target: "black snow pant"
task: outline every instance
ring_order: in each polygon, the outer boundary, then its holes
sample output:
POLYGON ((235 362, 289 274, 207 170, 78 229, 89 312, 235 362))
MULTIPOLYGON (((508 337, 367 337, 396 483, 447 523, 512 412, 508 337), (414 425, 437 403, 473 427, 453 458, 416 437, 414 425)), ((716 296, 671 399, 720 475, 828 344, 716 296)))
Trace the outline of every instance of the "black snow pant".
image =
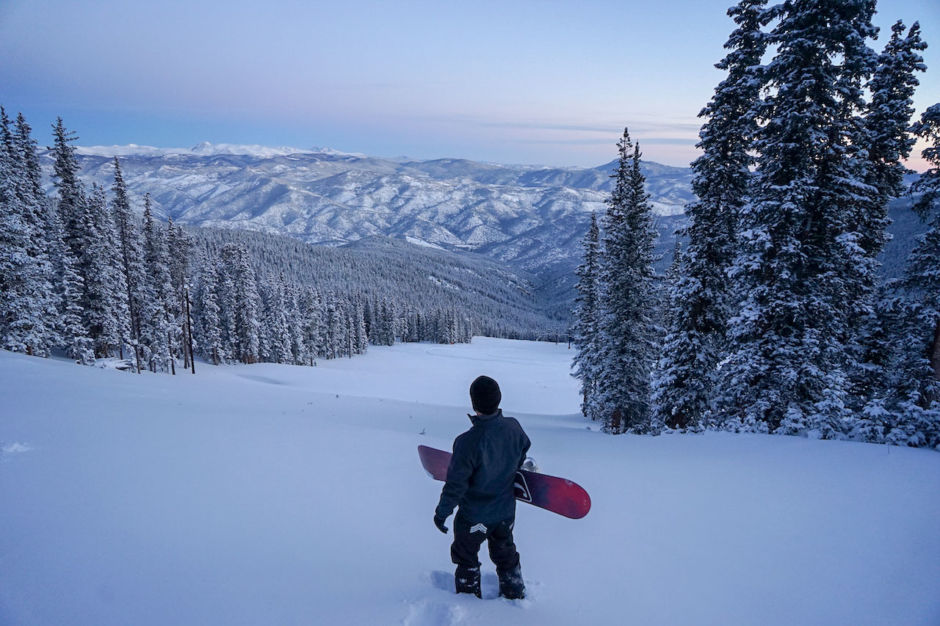
POLYGON ((513 532, 514 519, 488 524, 475 523, 463 517, 458 510, 454 520, 454 539, 451 549, 452 560, 457 566, 455 576, 458 593, 465 592, 480 596, 480 564, 478 553, 483 542, 487 540, 490 557, 496 567, 500 583, 501 594, 510 597, 523 597, 519 594, 522 588, 520 558, 513 540, 513 532), (513 587, 504 589, 504 584, 513 587))

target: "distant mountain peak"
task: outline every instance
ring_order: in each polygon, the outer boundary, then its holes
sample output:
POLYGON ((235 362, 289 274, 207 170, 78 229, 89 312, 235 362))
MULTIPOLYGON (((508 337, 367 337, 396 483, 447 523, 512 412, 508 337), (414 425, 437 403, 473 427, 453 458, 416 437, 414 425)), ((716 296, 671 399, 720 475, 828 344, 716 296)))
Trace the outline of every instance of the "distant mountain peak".
POLYGON ((208 141, 203 141, 190 148, 165 148, 136 144, 101 146, 77 146, 76 151, 79 155, 103 157, 164 157, 174 155, 179 155, 209 157, 222 155, 243 156, 266 159, 299 154, 320 154, 346 157, 365 158, 364 154, 344 152, 326 147, 299 148, 288 146, 267 146, 252 144, 213 143, 208 141))
POLYGON ((195 155, 203 156, 230 155, 250 156, 260 158, 269 158, 294 154, 316 152, 316 150, 298 148, 286 146, 272 147, 253 144, 233 144, 223 143, 215 144, 204 140, 191 148, 189 152, 195 155))

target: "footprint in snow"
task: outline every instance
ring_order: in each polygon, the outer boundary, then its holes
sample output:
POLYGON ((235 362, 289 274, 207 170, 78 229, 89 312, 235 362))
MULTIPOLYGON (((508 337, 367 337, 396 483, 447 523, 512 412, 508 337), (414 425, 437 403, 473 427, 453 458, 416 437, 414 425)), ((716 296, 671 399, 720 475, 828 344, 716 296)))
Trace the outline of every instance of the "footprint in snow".
POLYGON ((440 571, 432 571, 430 574, 430 579, 432 584, 435 588, 450 592, 451 593, 455 593, 455 584, 454 575, 452 572, 440 571))
POLYGON ((466 623, 466 610, 461 606, 426 600, 422 600, 409 607, 409 613, 402 622, 404 626, 455 626, 466 623))
POLYGON ((7 460, 12 456, 29 452, 33 450, 33 449, 30 445, 18 442, 14 442, 9 444, 0 444, 0 460, 7 460))

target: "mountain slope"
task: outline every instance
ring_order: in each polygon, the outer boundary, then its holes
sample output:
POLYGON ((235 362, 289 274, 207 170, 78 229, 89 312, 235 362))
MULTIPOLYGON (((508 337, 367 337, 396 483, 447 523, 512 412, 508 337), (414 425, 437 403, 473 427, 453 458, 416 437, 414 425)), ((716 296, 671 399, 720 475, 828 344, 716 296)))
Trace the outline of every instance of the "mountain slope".
POLYGON ((316 368, 279 365, 197 367, 197 375, 134 375, 0 351, 0 530, 0 623, 9 626, 119 626, 303 624, 409 625, 488 624, 567 626, 574 624, 703 625, 936 625, 940 617, 936 582, 940 577, 940 455, 928 450, 791 437, 713 433, 652 437, 603 435, 577 414, 580 400, 566 345, 475 339, 472 344, 375 346, 360 358, 323 361, 316 368), (531 453, 543 472, 576 480, 592 495, 592 512, 575 521, 520 503, 515 534, 530 599, 518 602, 497 600, 494 568, 482 550, 484 599, 454 595, 448 536, 438 533, 430 520, 442 486, 425 475, 417 458, 418 443, 446 449, 468 426, 468 383, 483 371, 500 381, 505 411, 519 419, 532 441, 531 453))
MULTIPOLYGON (((507 166, 452 159, 425 161, 403 161, 332 152, 292 152, 290 148, 273 148, 200 145, 191 150, 164 150, 142 147, 82 148, 79 152, 84 177, 109 187, 114 173, 109 154, 119 154, 128 188, 137 199, 150 192, 158 214, 184 224, 285 233, 310 243, 337 245, 377 235, 413 240, 452 250, 470 250, 535 271, 578 256, 577 241, 591 211, 603 211, 614 163, 589 169, 507 166)), ((646 167, 653 204, 661 216, 679 215, 690 198, 690 170, 649 163, 646 167)), ((52 157, 44 155, 48 167, 52 157)))
MULTIPOLYGON (((128 187, 138 206, 144 194, 151 193, 157 214, 188 225, 284 234, 308 243, 338 246, 374 237, 389 237, 450 251, 472 251, 531 274, 539 299, 554 318, 566 316, 573 297, 573 271, 581 258, 580 240, 586 232, 590 211, 604 212, 615 162, 587 169, 500 165, 459 159, 418 160, 377 158, 334 151, 202 143, 191 149, 160 149, 143 146, 79 147, 83 177, 109 188, 113 177, 112 155, 119 155, 128 187)), ((683 207, 692 200, 690 169, 643 163, 659 232, 657 269, 662 273, 670 262, 676 230, 685 223, 683 207)), ((923 230, 909 209, 909 198, 891 203, 892 239, 885 252, 885 276, 894 277, 901 271, 915 235, 923 230)), ((51 154, 42 155, 47 172, 52 168, 51 154)))
POLYGON ((238 244, 247 250, 256 274, 261 278, 282 278, 291 283, 316 287, 319 291, 354 292, 377 294, 392 301, 403 311, 413 309, 426 311, 455 309, 470 319, 478 334, 531 339, 564 336, 568 311, 561 310, 553 320, 549 313, 553 309, 544 301, 547 296, 533 276, 497 261, 469 252, 449 252, 381 236, 368 237, 342 247, 314 246, 283 235, 228 229, 186 227, 194 240, 197 263, 203 251, 216 258, 224 244, 238 244))

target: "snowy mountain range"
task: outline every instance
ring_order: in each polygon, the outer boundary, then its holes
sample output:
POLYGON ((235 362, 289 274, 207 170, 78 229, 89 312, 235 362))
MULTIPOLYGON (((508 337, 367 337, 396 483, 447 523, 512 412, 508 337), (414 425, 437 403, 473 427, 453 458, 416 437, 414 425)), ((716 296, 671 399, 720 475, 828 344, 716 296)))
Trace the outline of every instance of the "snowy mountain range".
MULTIPOLYGON (((501 165, 457 159, 421 160, 377 158, 331 150, 202 143, 190 149, 168 149, 134 145, 78 148, 83 177, 109 188, 113 179, 112 157, 119 156, 129 190, 139 203, 145 193, 151 193, 156 213, 182 224, 241 229, 287 234, 313 244, 340 245, 377 235, 445 249, 473 251, 539 274, 559 264, 569 269, 580 255, 579 241, 586 230, 590 211, 603 211, 614 163, 588 169, 501 165)), ((671 234, 675 221, 691 198, 689 169, 645 163, 648 188, 664 234, 671 234)))
MULTIPOLYGON (((201 143, 191 148, 157 148, 140 145, 77 147, 83 178, 109 188, 113 181, 113 156, 118 156, 134 205, 141 210, 144 193, 151 193, 156 214, 186 225, 255 231, 286 235, 311 244, 341 246, 378 237, 397 239, 421 246, 456 252, 472 252, 505 264, 509 271, 521 271, 535 279, 547 313, 557 318, 570 312, 575 277, 573 271, 582 256, 581 243, 591 211, 604 212, 616 160, 590 169, 497 164, 458 159, 417 160, 406 158, 380 158, 322 148, 267 147, 267 146, 201 143)), ((657 269, 662 272, 670 263, 676 228, 685 224, 684 206, 693 200, 690 169, 645 162, 643 166, 659 232, 657 269)), ((914 236, 924 229, 909 210, 909 198, 892 202, 893 238, 884 255, 887 276, 899 274, 914 236)), ((42 157, 47 173, 51 174, 52 156, 45 152, 42 157)))

